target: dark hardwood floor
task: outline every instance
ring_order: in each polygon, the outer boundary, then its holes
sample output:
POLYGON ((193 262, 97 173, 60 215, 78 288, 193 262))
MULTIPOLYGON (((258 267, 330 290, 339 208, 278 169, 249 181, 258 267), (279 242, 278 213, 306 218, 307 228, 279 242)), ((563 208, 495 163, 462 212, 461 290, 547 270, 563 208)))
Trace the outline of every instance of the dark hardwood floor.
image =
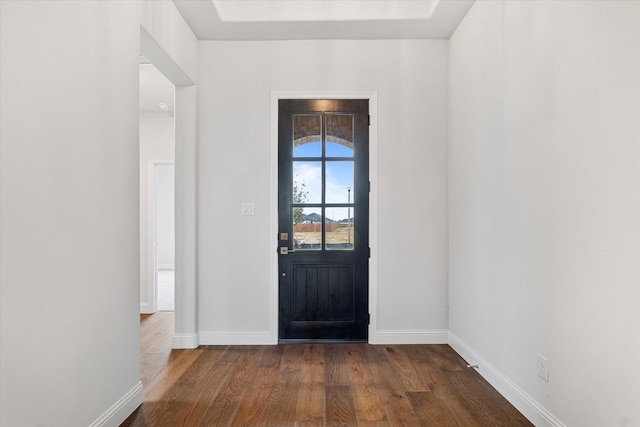
POLYGON ((406 345, 324 344, 312 343, 271 346, 203 346, 194 350, 170 350, 174 313, 161 312, 141 319, 141 372, 144 389, 144 403, 121 427, 148 426, 462 426, 532 426, 524 417, 471 368, 447 345, 406 345))

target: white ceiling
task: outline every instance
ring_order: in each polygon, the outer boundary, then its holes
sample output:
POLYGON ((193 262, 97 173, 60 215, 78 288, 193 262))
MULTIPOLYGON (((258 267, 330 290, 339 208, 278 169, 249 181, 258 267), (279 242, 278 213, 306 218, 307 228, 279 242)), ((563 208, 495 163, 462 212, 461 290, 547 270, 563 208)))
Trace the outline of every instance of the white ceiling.
POLYGON ((161 103, 165 103, 170 105, 170 110, 166 112, 170 114, 173 112, 174 98, 174 85, 154 66, 141 58, 140 71, 140 99, 139 112, 153 112, 158 113, 162 112, 159 105, 161 103))
MULTIPOLYGON (((455 30, 473 4, 474 0, 172 0, 199 40, 293 40, 326 39, 448 39, 455 30)), ((174 85, 143 57, 140 59, 140 112, 162 112, 159 103, 170 104, 169 114, 173 114, 174 96, 174 85)))
POLYGON ((475 0, 172 0, 199 40, 296 40, 319 39, 448 39, 471 7, 475 0))

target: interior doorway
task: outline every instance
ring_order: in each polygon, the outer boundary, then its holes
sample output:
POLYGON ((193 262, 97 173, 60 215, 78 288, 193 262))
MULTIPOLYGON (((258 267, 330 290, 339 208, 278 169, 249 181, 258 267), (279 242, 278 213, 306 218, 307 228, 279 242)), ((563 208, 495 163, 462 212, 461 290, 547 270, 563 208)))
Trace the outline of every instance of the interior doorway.
POLYGON ((147 58, 140 55, 140 102, 139 115, 140 137, 140 299, 140 313, 150 314, 160 310, 175 310, 175 304, 175 207, 175 119, 174 115, 175 87, 147 58))
POLYGON ((175 163, 160 162, 154 164, 154 187, 155 244, 156 304, 156 311, 174 311, 175 307, 175 163))
MULTIPOLYGON (((141 64, 145 60, 156 68, 169 84, 170 101, 163 105, 156 104, 163 114, 157 113, 154 117, 164 117, 163 123, 168 121, 168 134, 171 139, 167 154, 150 154, 146 157, 140 154, 140 184, 148 182, 147 175, 143 170, 148 168, 148 158, 170 158, 175 164, 175 309, 173 313, 169 312, 174 320, 173 336, 170 340, 172 348, 196 348, 198 344, 197 294, 196 290, 197 246, 197 128, 197 86, 188 71, 196 71, 188 68, 186 73, 183 66, 189 62, 179 65, 161 44, 141 25, 140 30, 140 44, 141 64)), ((146 251, 146 239, 142 235, 150 231, 148 224, 141 224, 140 308, 142 313, 155 313, 156 307, 150 307, 156 299, 149 298, 148 292, 153 292, 154 286, 149 286, 149 277, 154 277, 155 263, 149 263, 149 257, 146 251)), ((141 188, 140 214, 142 222, 146 215, 150 194, 141 188)), ((144 87, 145 81, 140 80, 140 90, 144 87)), ((141 143, 143 138, 141 118, 141 143)), ((190 58, 189 53, 183 58, 190 58)))

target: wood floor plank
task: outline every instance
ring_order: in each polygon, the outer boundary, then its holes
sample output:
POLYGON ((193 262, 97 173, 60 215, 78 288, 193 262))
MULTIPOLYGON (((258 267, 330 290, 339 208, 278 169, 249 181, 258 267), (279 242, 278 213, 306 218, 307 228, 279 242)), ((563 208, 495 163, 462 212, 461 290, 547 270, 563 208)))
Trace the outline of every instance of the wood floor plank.
POLYGON ((243 348, 235 348, 235 345, 232 353, 234 361, 233 363, 229 361, 229 351, 226 351, 220 359, 220 363, 224 363, 229 365, 232 372, 222 391, 215 399, 216 402, 226 402, 241 401, 247 390, 253 381, 262 355, 263 348, 255 346, 247 346, 243 348))
POLYGON ((328 426, 357 426, 357 419, 351 390, 349 386, 329 386, 326 390, 326 422, 328 426))
POLYGON ((156 334, 147 335, 144 340, 141 341, 141 347, 144 353, 159 353, 164 352, 171 347, 172 340, 172 336, 164 334, 154 333, 156 334))
POLYGON ((160 400, 170 389, 175 383, 203 352, 203 350, 197 349, 188 352, 184 352, 178 357, 150 382, 143 387, 143 398, 145 402, 155 402, 160 400))
POLYGON ((346 357, 350 381, 354 396, 354 404, 359 425, 368 422, 387 422, 386 416, 381 399, 377 392, 376 384, 373 378, 373 374, 370 369, 367 362, 367 356, 363 346, 353 344, 347 346, 346 357))
POLYGON ((348 371, 344 351, 344 346, 339 344, 325 344, 325 383, 328 387, 335 386, 349 386, 349 381, 348 371))
POLYGON ((456 389, 451 386, 449 379, 444 372, 438 371, 435 376, 436 380, 430 387, 430 392, 426 393, 416 392, 408 395, 412 404, 419 418, 425 414, 421 411, 425 408, 420 404, 424 403, 428 409, 430 414, 439 414, 439 422, 443 425, 463 425, 471 427, 478 426, 477 419, 465 404, 464 399, 456 389))
POLYGON ((432 393, 428 392, 408 392, 407 397, 412 407, 416 414, 416 418, 421 425, 449 427, 462 426, 461 422, 455 413, 451 416, 447 409, 442 407, 432 393))
POLYGON ((264 368, 277 368, 280 364, 280 363, 285 346, 266 346, 263 351, 262 357, 260 361, 259 367, 264 368))
POLYGON ((314 383, 301 383, 298 388, 297 404, 295 414, 296 425, 299 425, 296 423, 323 423, 325 418, 326 410, 326 389, 324 383, 312 382, 314 383))
POLYGON ((293 426, 295 421, 298 393, 298 386, 296 378, 288 378, 278 377, 275 381, 268 399, 267 412, 269 415, 269 424, 276 426, 293 426))
POLYGON ((307 344, 303 346, 303 356, 302 354, 303 361, 301 369, 300 380, 301 383, 310 384, 325 384, 325 357, 324 346, 320 344, 307 344))
POLYGON ((269 346, 204 346, 191 350, 170 350, 173 322, 172 313, 141 317, 141 377, 144 388, 144 404, 123 423, 122 427, 274 426, 278 427, 353 426, 365 427, 426 426, 474 427, 479 426, 506 427, 531 427, 530 423, 474 370, 467 368, 464 360, 447 345, 371 345, 360 343, 312 343, 269 346))
POLYGON ((141 353, 141 380, 143 384, 149 384, 155 377, 161 373, 179 357, 185 350, 176 350, 174 351, 166 351, 158 353, 141 353))
POLYGON ((203 366, 210 365, 209 369, 203 372, 203 377, 193 389, 191 394, 193 395, 192 400, 193 404, 189 413, 185 415, 182 422, 185 426, 208 425, 203 420, 206 418, 213 418, 223 423, 223 414, 212 414, 210 411, 211 407, 224 409, 224 413, 234 414, 237 409, 238 405, 217 405, 215 399, 219 395, 227 380, 232 374, 232 365, 228 363, 222 363, 218 362, 220 351, 216 356, 210 350, 204 353, 210 357, 201 356, 203 359, 203 366))
POLYGON ((401 382, 405 391, 420 391, 424 392, 429 390, 428 385, 422 383, 413 366, 413 363, 407 355, 403 346, 387 346, 386 349, 388 358, 391 362, 393 367, 401 382))
POLYGON ((299 344, 286 345, 284 350, 278 372, 278 378, 299 381, 300 377, 304 351, 304 346, 299 344))
POLYGON ((386 384, 376 384, 376 391, 380 398, 387 419, 390 425, 399 426, 414 426, 421 425, 419 422, 415 412, 409 401, 407 396, 404 392, 400 394, 395 392, 392 387, 390 387, 386 384))
POLYGON ((204 413, 200 421, 197 425, 203 426, 230 427, 241 403, 239 402, 216 402, 214 401, 209 404, 204 413))
POLYGON ((243 350, 242 351, 242 346, 233 345, 225 347, 227 348, 223 356, 220 360, 223 362, 236 362, 240 356, 243 350))
POLYGON ((286 346, 283 352, 280 365, 268 399, 267 412, 270 414, 269 419, 269 423, 276 426, 293 426, 296 419, 296 412, 301 370, 303 359, 304 346, 299 344, 292 344, 286 346))
POLYGON ((159 353, 169 353, 171 349, 173 330, 173 317, 172 313, 166 312, 159 312, 152 316, 148 315, 143 315, 140 328, 141 332, 141 339, 140 345, 142 354, 159 353))
POLYGON ((235 427, 250 426, 262 426, 269 418, 269 414, 267 404, 275 381, 277 377, 277 368, 258 368, 254 383, 249 392, 241 402, 231 425, 235 427))
POLYGON ((423 391, 427 391, 431 390, 431 386, 436 382, 437 370, 441 369, 434 367, 434 365, 427 361, 419 360, 412 360, 411 363, 412 369, 414 369, 416 376, 421 383, 422 384, 426 385, 426 389, 423 391))
POLYGON ((294 424, 295 427, 325 427, 325 423, 322 421, 323 422, 317 421, 296 421, 294 424))
POLYGON ((428 360, 436 367, 449 371, 463 370, 467 369, 464 360, 447 345, 434 345, 429 347, 429 356, 428 360))
POLYGON ((480 425, 487 426, 504 425, 509 424, 515 427, 529 425, 527 421, 522 419, 519 412, 502 396, 497 393, 477 372, 472 370, 469 372, 460 371, 447 373, 450 383, 458 391, 466 405, 479 423, 480 425))
POLYGON ((220 371, 221 366, 215 364, 224 352, 221 348, 215 350, 203 351, 165 394, 159 402, 162 409, 156 416, 149 416, 150 423, 162 423, 167 425, 180 426, 190 426, 196 423, 210 399, 210 389, 220 371))
MULTIPOLYGON (((376 392, 380 397, 387 419, 391 425, 419 425, 418 419, 414 410, 409 401, 405 391, 403 385, 389 360, 386 358, 384 362, 369 363, 370 368, 376 381, 376 392)), ((381 355, 389 355, 390 346, 376 346, 381 355)))

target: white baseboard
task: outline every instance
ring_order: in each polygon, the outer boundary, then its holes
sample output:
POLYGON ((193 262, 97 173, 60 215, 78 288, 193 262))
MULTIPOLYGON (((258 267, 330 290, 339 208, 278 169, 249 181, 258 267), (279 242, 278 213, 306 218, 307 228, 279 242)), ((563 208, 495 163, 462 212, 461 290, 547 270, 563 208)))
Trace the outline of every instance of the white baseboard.
POLYGON ((197 334, 174 334, 172 341, 172 349, 192 349, 197 348, 199 344, 197 334))
POLYGON ((453 333, 449 332, 449 345, 464 359, 471 365, 478 365, 478 373, 486 380, 504 397, 537 427, 547 426, 550 427, 565 427, 567 426, 523 390, 493 366, 487 362, 453 333))
POLYGON ((143 387, 141 382, 138 382, 133 388, 122 397, 110 408, 95 421, 89 427, 117 427, 129 417, 143 402, 143 387))
MULTIPOLYGON (((198 334, 199 344, 204 345, 276 345, 277 341, 271 331, 217 331, 213 332, 201 332, 198 334)), ((369 336, 369 343, 374 344, 448 344, 448 330, 412 330, 402 331, 394 330, 392 331, 378 331, 374 336, 369 336)))
POLYGON ((379 330, 369 336, 369 343, 372 344, 448 344, 448 331, 437 329, 435 330, 379 330))
POLYGON ((216 331, 214 332, 200 332, 198 335, 200 344, 203 345, 276 345, 278 339, 274 340, 274 334, 270 331, 216 331))
POLYGON ((155 313, 155 311, 151 305, 152 304, 146 303, 142 303, 141 301, 140 306, 140 313, 143 314, 151 314, 155 313))

